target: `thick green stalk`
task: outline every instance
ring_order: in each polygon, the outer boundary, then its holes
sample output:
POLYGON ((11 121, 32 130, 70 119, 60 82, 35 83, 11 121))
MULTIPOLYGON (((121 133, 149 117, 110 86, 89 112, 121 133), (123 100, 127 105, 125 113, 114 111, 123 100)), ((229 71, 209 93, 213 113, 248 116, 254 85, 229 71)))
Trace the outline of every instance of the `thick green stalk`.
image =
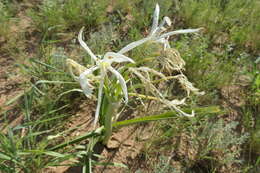
POLYGON ((82 173, 92 173, 92 163, 91 156, 86 156, 84 161, 85 163, 82 170, 82 173))
POLYGON ((105 125, 104 123, 105 130, 103 144, 106 145, 109 139, 112 134, 112 118, 116 116, 119 104, 119 102, 111 102, 113 103, 109 103, 107 111, 105 114, 105 125))

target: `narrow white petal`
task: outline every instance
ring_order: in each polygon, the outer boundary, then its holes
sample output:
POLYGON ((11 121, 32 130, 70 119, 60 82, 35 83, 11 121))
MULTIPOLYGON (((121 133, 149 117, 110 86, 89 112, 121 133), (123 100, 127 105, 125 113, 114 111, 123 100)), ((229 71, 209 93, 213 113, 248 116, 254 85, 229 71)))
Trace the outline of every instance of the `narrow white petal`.
POLYGON ((82 38, 84 27, 82 27, 80 31, 78 36, 78 40, 81 45, 87 52, 91 57, 92 59, 96 61, 97 58, 87 45, 83 40, 82 38))
POLYGON ((169 17, 165 16, 163 19, 163 20, 160 24, 152 34, 161 35, 159 34, 163 32, 167 29, 163 26, 166 24, 169 26, 171 25, 171 21, 169 17))
POLYGON ((118 80, 121 85, 122 89, 125 99, 125 103, 129 102, 128 101, 128 95, 126 83, 124 79, 120 73, 118 71, 111 67, 107 68, 116 76, 118 80))
POLYGON ((93 72, 99 68, 98 66, 94 66, 90 68, 85 70, 84 72, 80 74, 80 78, 82 76, 86 76, 93 73, 93 72))
POLYGON ((169 17, 165 16, 163 20, 165 21, 168 26, 171 26, 172 23, 169 17))
POLYGON ((164 45, 164 50, 168 48, 171 48, 169 43, 168 38, 163 38, 156 40, 156 42, 161 43, 164 45))
POLYGON ((195 115, 194 111, 192 109, 192 113, 190 114, 184 112, 180 109, 173 105, 172 106, 173 108, 182 115, 188 117, 194 117, 195 115))
POLYGON ((154 12, 153 17, 153 21, 151 31, 152 34, 158 26, 159 16, 160 9, 158 4, 157 2, 154 12))
POLYGON ((104 84, 105 72, 103 71, 101 71, 101 79, 98 92, 98 101, 96 110, 95 114, 94 123, 94 128, 95 128, 99 118, 100 109, 102 101, 102 97, 104 84))
POLYGON ((182 34, 191 33, 198 32, 203 28, 200 28, 196 29, 186 29, 174 31, 163 34, 159 37, 159 39, 171 36, 173 35, 182 34))
POLYGON ((106 61, 111 63, 115 62, 119 63, 124 62, 128 62, 135 63, 132 59, 128 57, 118 53, 112 52, 107 52, 104 56, 104 61, 106 61))
POLYGON ((86 96, 86 97, 90 98, 92 95, 93 90, 93 86, 90 84, 88 79, 84 77, 85 78, 81 78, 80 77, 79 82, 83 91, 86 96))
POLYGON ((175 99, 173 100, 168 102, 169 105, 179 106, 180 105, 184 105, 185 103, 186 98, 185 100, 185 98, 181 100, 175 99))
POLYGON ((152 37, 148 37, 144 38, 140 40, 133 42, 129 44, 123 48, 117 53, 122 54, 123 54, 140 45, 152 39, 152 37))
POLYGON ((165 38, 162 38, 155 40, 155 42, 164 44, 165 42, 165 38))
POLYGON ((164 44, 164 50, 171 48, 169 43, 168 39, 165 39, 164 44))
POLYGON ((78 79, 82 89, 85 95, 89 98, 91 97, 93 89, 93 87, 90 83, 90 79, 88 79, 88 75, 92 74, 97 68, 98 70, 98 67, 96 66, 94 67, 93 67, 84 71, 85 72, 81 73, 78 79))
POLYGON ((168 26, 171 26, 171 21, 169 17, 165 16, 163 19, 163 20, 158 27, 157 31, 158 29, 160 32, 161 28, 163 28, 166 23, 168 26))

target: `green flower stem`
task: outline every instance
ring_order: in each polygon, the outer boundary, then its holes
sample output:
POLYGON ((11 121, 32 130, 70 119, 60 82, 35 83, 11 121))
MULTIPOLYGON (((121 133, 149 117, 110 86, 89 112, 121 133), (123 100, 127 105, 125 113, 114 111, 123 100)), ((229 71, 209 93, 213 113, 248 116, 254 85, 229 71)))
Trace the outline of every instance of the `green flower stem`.
POLYGON ((108 109, 105 115, 105 125, 104 123, 105 129, 103 143, 105 145, 106 145, 109 139, 112 134, 112 118, 116 116, 118 108, 120 104, 120 102, 111 102, 113 103, 109 103, 108 109))

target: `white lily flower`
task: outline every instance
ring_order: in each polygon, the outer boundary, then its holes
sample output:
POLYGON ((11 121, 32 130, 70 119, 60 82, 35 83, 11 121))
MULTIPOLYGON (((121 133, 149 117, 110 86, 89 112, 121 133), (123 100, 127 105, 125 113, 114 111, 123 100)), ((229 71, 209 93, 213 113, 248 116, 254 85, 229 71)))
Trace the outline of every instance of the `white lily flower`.
POLYGON ((164 45, 164 48, 170 48, 170 45, 168 41, 169 37, 173 35, 190 33, 194 33, 199 31, 203 28, 193 29, 185 29, 168 32, 163 34, 164 31, 166 30, 165 25, 171 26, 171 21, 169 17, 165 16, 160 24, 159 23, 159 15, 160 9, 158 4, 156 4, 155 10, 153 16, 153 21, 151 30, 149 35, 145 38, 131 43, 126 46, 119 51, 118 53, 123 54, 140 45, 148 41, 153 41, 161 43, 164 45))
POLYGON ((151 40, 164 44, 164 48, 170 48, 170 45, 168 41, 169 37, 173 35, 181 34, 192 33, 197 32, 201 30, 201 28, 195 29, 185 29, 174 31, 168 32, 164 34, 161 34, 166 30, 165 25, 166 24, 167 26, 171 26, 172 23, 169 17, 165 16, 160 24, 159 23, 159 13, 160 11, 159 6, 157 3, 156 6, 153 17, 153 22, 151 30, 149 36, 153 38, 151 40))
POLYGON ((90 81, 89 76, 92 75, 93 72, 99 68, 96 66, 92 67, 90 69, 86 69, 83 73, 81 73, 78 79, 80 80, 78 80, 82 88, 85 95, 89 98, 92 96, 92 92, 94 87, 90 84, 90 81))
POLYGON ((98 120, 100 109, 102 96, 104 84, 104 81, 108 71, 115 75, 121 85, 125 100, 125 103, 129 102, 128 101, 128 94, 127 89, 126 82, 120 73, 110 65, 115 62, 118 63, 125 62, 129 62, 134 63, 134 61, 130 58, 119 53, 111 52, 107 52, 102 59, 99 55, 98 57, 94 54, 83 40, 82 37, 83 32, 84 28, 82 28, 79 33, 78 38, 79 42, 83 48, 84 48, 94 61, 95 62, 95 66, 91 67, 90 69, 86 69, 83 73, 81 73, 78 79, 81 86, 86 96, 90 97, 92 94, 93 87, 90 83, 88 77, 89 75, 93 74, 94 70, 100 69, 100 81, 98 95, 98 101, 97 108, 95 113, 94 126, 95 126, 98 120))

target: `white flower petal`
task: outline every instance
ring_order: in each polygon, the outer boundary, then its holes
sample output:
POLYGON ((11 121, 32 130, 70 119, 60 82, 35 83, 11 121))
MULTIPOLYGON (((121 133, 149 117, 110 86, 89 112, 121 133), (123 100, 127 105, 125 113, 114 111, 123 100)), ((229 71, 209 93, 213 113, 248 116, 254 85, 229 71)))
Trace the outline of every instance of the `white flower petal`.
POLYGON ((151 37, 148 37, 144 38, 140 40, 133 42, 129 44, 123 48, 117 53, 122 54, 123 54, 140 45, 152 39, 151 37))
POLYGON ((112 52, 107 52, 104 56, 104 61, 106 61, 111 63, 115 62, 119 63, 124 62, 128 62, 135 63, 132 59, 128 57, 118 53, 112 52))
POLYGON ((96 61, 97 59, 97 58, 87 45, 83 40, 82 38, 84 27, 82 27, 80 31, 78 36, 78 40, 81 45, 87 52, 91 57, 92 59, 96 61))
POLYGON ((170 45, 168 39, 165 39, 164 46, 164 51, 167 47, 167 49, 172 47, 170 45))
POLYGON ((164 50, 167 48, 171 48, 169 43, 168 38, 162 38, 157 40, 154 42, 162 43, 164 46, 164 50))
POLYGON ((165 21, 168 26, 171 26, 172 23, 170 18, 166 16, 165 16, 163 20, 165 21))
POLYGON ((169 17, 165 16, 163 19, 163 20, 158 27, 157 32, 161 32, 162 29, 162 31, 166 30, 161 28, 164 28, 164 25, 167 24, 169 26, 171 26, 171 21, 169 17))
POLYGON ((153 34, 157 36, 159 35, 167 29, 163 26, 166 24, 169 26, 171 25, 171 21, 169 17, 165 16, 163 19, 163 20, 157 28, 155 32, 153 34))
POLYGON ((185 99, 179 100, 175 99, 168 102, 168 103, 171 107, 171 105, 177 106, 186 104, 185 103, 185 100, 187 99, 183 98, 185 99))
POLYGON ((106 75, 104 71, 101 70, 101 79, 98 92, 98 101, 96 110, 95 114, 94 123, 94 128, 95 128, 99 118, 100 109, 102 101, 102 96, 103 92, 104 82, 105 75, 106 75))
POLYGON ((181 34, 192 33, 200 31, 202 28, 197 28, 199 29, 186 29, 174 31, 163 34, 161 36, 160 35, 158 39, 164 38, 167 37, 174 35, 181 34))
POLYGON ((184 112, 176 106, 172 105, 173 108, 182 115, 188 117, 194 117, 195 115, 194 111, 192 109, 192 113, 190 114, 184 112))
POLYGON ((158 4, 156 4, 156 5, 153 16, 153 22, 151 30, 151 35, 152 35, 158 26, 159 19, 159 15, 160 9, 158 4))
POLYGON ((88 75, 92 74, 96 69, 99 69, 97 68, 99 67, 95 66, 91 68, 86 70, 82 73, 80 75, 78 79, 82 89, 85 95, 89 98, 92 96, 93 87, 90 83, 90 81, 89 83, 90 79, 88 79, 88 75))
POLYGON ((93 90, 93 86, 89 83, 89 81, 85 76, 83 79, 82 77, 79 81, 80 84, 83 91, 86 96, 86 97, 91 98, 93 90))
POLYGON ((128 101, 128 95, 126 83, 124 79, 120 73, 118 71, 111 67, 108 67, 109 70, 116 76, 118 80, 121 85, 122 89, 125 99, 125 103, 129 102, 128 101))

